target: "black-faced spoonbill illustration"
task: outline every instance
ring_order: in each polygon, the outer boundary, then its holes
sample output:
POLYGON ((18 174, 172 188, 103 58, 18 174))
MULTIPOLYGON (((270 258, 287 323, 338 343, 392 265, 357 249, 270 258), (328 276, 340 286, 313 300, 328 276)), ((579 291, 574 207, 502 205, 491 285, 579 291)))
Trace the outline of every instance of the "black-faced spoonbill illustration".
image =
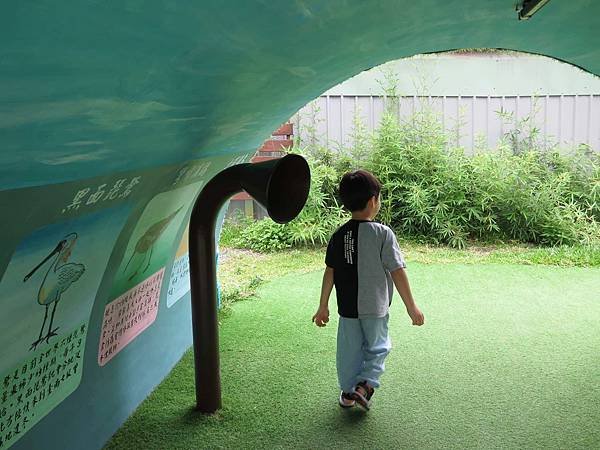
POLYGON ((136 254, 143 255, 143 259, 137 267, 132 275, 128 279, 129 282, 137 275, 146 258, 146 255, 149 251, 148 261, 141 273, 144 273, 150 265, 153 249, 154 246, 167 227, 184 206, 181 206, 174 212, 165 218, 151 225, 138 240, 136 244, 133 252, 127 263, 123 272, 126 272, 129 265, 136 254))
POLYGON ((38 293, 37 300, 39 304, 45 307, 45 313, 42 325, 38 339, 31 344, 30 350, 34 349, 43 341, 49 342, 50 337, 58 335, 56 332, 59 328, 52 329, 53 321, 58 303, 61 299, 64 292, 75 282, 81 277, 85 270, 85 266, 81 264, 67 262, 72 252, 78 237, 77 233, 70 233, 61 240, 53 251, 28 274, 24 277, 23 282, 25 282, 43 265, 54 256, 54 260, 47 271, 41 284, 38 293), (42 336, 48 315, 48 309, 51 304, 53 305, 50 321, 46 335, 42 336))

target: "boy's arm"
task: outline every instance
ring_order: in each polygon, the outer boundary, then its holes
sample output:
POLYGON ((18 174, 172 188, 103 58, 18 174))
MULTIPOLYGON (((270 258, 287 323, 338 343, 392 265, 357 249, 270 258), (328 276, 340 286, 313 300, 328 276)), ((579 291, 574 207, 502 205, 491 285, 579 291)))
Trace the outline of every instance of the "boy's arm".
POLYGON ((317 326, 322 327, 328 323, 329 319, 329 315, 328 304, 330 296, 334 283, 334 269, 330 267, 326 267, 323 276, 321 291, 320 302, 318 310, 312 318, 312 320, 317 326))
POLYGON ((397 290, 401 297, 406 307, 408 313, 412 320, 413 325, 419 326, 424 324, 424 316, 417 306, 412 296, 407 276, 405 271, 403 268, 399 268, 390 273, 397 290))
POLYGON ((384 239, 382 250, 382 261, 384 266, 390 273, 396 288, 402 299, 406 307, 408 313, 412 320, 413 325, 421 326, 424 322, 424 318, 423 314, 416 305, 411 292, 410 287, 406 273, 404 269, 406 266, 403 256, 399 248, 396 237, 391 229, 387 228, 383 228, 386 232, 384 239))

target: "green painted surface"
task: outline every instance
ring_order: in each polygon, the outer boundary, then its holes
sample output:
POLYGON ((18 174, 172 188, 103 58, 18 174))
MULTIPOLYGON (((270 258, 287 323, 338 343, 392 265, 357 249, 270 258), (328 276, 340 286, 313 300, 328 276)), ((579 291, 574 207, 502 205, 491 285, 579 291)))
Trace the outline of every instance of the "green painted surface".
MULTIPOLYGON (((104 240, 108 256, 91 306, 80 386, 14 444, 14 448, 99 448, 170 369, 190 343, 189 302, 182 299, 166 310, 166 288, 162 290, 157 320, 102 369, 96 363, 103 311, 129 243, 136 240, 136 225, 148 203, 159 194, 208 179, 240 155, 252 152, 270 132, 308 101, 351 76, 387 61, 420 53, 467 47, 499 47, 549 55, 569 62, 596 74, 600 73, 600 3, 589 0, 550 3, 529 22, 517 22, 513 0, 486 1, 386 0, 371 2, 351 0, 268 2, 260 0, 207 1, 71 0, 62 1, 30 0, 3 4, 0 9, 0 199, 3 231, 0 243, 0 272, 5 278, 18 245, 38 230, 120 206, 130 210, 121 231, 104 240), (201 176, 198 166, 212 160, 210 171, 201 176)), ((165 261, 165 278, 170 276, 174 256, 184 227, 181 223, 176 233, 169 231, 170 255, 165 261)), ((0 333, 2 352, 18 353, 11 332, 0 333)), ((39 327, 39 315, 13 319, 18 327, 39 327)), ((6 296, 0 299, 0 317, 13 308, 6 296)), ((77 254, 71 257, 89 261, 95 254, 90 250, 77 254)), ((0 291, 13 286, 13 282, 0 281, 0 291)), ((86 300, 79 297, 70 300, 81 306, 86 300)), ((36 306, 36 298, 22 297, 36 306)), ((77 323, 64 323, 64 331, 77 323)), ((15 298, 26 292, 18 287, 15 298)), ((190 198, 183 210, 190 211, 190 198)))
POLYGON ((195 159, 209 154, 253 150, 278 125, 314 97, 351 76, 387 61, 415 54, 456 48, 499 47, 549 55, 569 62, 596 74, 600 73, 600 35, 597 31, 600 4, 591 0, 552 1, 528 22, 517 22, 513 1, 391 1, 365 2, 348 0, 273 2, 239 0, 230 2, 164 1, 68 1, 57 4, 40 0, 4 5, 0 20, 0 123, 3 153, 2 186, 37 185, 94 175, 195 159))
POLYGON ((139 219, 127 245, 125 253, 114 279, 110 301, 130 289, 150 275, 155 273, 164 267, 166 263, 173 254, 173 243, 177 234, 189 212, 184 208, 192 203, 204 184, 201 182, 160 194, 150 201, 139 219))

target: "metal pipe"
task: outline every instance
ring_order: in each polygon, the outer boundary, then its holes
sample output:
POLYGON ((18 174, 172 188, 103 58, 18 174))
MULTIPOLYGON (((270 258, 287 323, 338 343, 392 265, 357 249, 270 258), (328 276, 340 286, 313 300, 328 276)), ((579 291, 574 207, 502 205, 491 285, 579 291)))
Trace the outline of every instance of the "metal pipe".
POLYGON ((245 190, 264 206, 273 220, 282 223, 290 221, 300 212, 306 201, 310 184, 310 173, 307 162, 298 155, 287 155, 282 158, 255 164, 240 164, 225 169, 208 182, 195 202, 190 219, 189 252, 191 296, 196 396, 196 410, 205 413, 213 413, 221 407, 221 395, 218 340, 216 266, 215 257, 215 231, 217 215, 226 200, 239 191, 245 190))

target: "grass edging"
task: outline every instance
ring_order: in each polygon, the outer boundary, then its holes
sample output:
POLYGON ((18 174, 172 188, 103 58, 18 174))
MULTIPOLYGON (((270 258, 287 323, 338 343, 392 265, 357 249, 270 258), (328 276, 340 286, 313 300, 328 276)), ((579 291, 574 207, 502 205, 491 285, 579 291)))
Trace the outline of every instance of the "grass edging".
MULTIPOLYGON (((236 302, 255 297, 257 289, 264 283, 291 273, 304 273, 319 270, 324 267, 325 248, 312 248, 290 249, 269 253, 260 253, 249 250, 221 246, 218 274, 221 291, 221 300, 220 319, 226 318, 231 312, 231 305, 236 302)), ((600 267, 600 246, 577 246, 543 247, 504 244, 494 245, 474 244, 465 249, 459 250, 448 247, 416 243, 412 241, 401 241, 400 246, 405 255, 409 268, 411 263, 434 264, 504 264, 543 265, 567 267, 600 267)))

